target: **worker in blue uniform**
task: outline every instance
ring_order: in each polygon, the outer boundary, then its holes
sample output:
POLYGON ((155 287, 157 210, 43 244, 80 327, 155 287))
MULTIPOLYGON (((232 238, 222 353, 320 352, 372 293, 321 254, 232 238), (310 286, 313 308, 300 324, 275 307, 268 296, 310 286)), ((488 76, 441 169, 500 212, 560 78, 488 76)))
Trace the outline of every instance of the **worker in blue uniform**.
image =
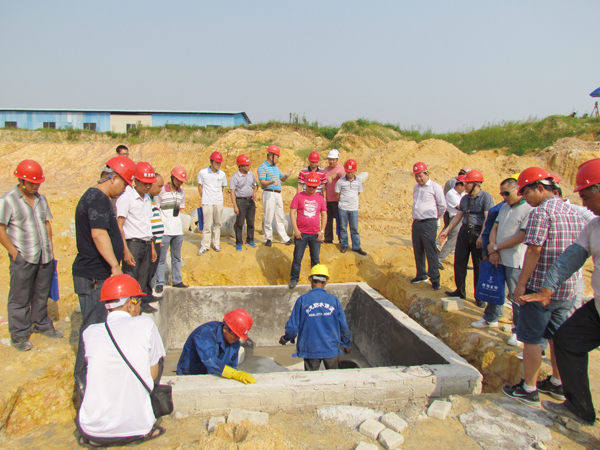
POLYGON ((238 356, 240 345, 239 339, 248 340, 248 333, 253 324, 253 320, 249 313, 242 309, 236 309, 225 314, 223 322, 215 321, 208 322, 195 329, 187 339, 177 366, 177 375, 214 374, 239 381, 245 384, 256 383, 255 377, 245 372, 237 370, 238 364, 238 356))
POLYGON ((337 369, 339 366, 340 342, 346 354, 351 352, 350 332, 342 305, 337 297, 328 293, 324 289, 330 276, 326 266, 319 264, 313 267, 309 276, 312 290, 298 298, 285 328, 285 333, 280 339, 279 343, 284 346, 288 341, 293 343, 297 335, 298 341, 296 345, 297 351, 293 356, 304 358, 304 366, 306 371, 318 371, 322 360, 326 369, 337 369))

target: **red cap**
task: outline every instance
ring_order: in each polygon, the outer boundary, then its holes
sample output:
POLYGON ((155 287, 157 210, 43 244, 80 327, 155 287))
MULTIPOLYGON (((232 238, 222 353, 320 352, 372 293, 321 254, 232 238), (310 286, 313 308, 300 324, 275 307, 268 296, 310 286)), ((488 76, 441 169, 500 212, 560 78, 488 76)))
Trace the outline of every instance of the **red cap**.
POLYGON ((579 192, 579 191, 589 187, 600 183, 600 158, 596 158, 588 161, 582 164, 578 167, 578 171, 576 177, 576 186, 573 192, 579 192))
POLYGON ((272 153, 276 155, 280 156, 280 148, 276 145, 273 144, 273 145, 268 146, 267 151, 268 153, 272 153))
POLYGON ((221 153, 217 151, 214 151, 210 156, 210 160, 213 161, 221 163, 223 162, 223 158, 221 153))
POLYGON ((187 176, 185 168, 181 166, 176 166, 176 167, 172 169, 171 173, 174 177, 180 181, 185 182, 187 182, 187 176))
POLYGON ((22 160, 18 165, 14 173, 17 178, 37 184, 44 183, 45 179, 42 168, 40 164, 33 160, 22 160))
POLYGON ((540 181, 546 179, 550 179, 553 177, 547 171, 542 168, 538 167, 531 167, 526 169, 521 172, 517 181, 518 185, 518 194, 522 196, 523 190, 526 186, 535 182, 540 181))
POLYGON ((484 180, 482 172, 477 170, 470 170, 466 175, 463 183, 481 182, 485 181, 484 180))
POLYGON ((320 156, 318 152, 314 151, 310 153, 309 158, 308 157, 309 162, 319 162, 320 160, 320 156))
POLYGON ((357 164, 355 160, 354 159, 350 159, 345 162, 344 167, 345 171, 351 173, 356 171, 357 169, 357 164))
POLYGON ((421 162, 418 162, 414 164, 413 169, 413 174, 415 175, 424 172, 428 170, 428 168, 425 163, 421 162))
POLYGON ((132 160, 127 157, 123 156, 117 156, 110 159, 106 162, 106 166, 112 169, 125 180, 128 185, 131 186, 136 172, 136 165, 132 160))
POLYGON ((149 163, 145 162, 139 162, 136 166, 136 171, 135 178, 140 181, 146 183, 153 183, 157 181, 154 171, 153 167, 149 163))
POLYGON ((253 324, 253 320, 250 314, 246 311, 242 309, 238 308, 225 314, 224 319, 225 323, 230 330, 241 339, 248 340, 248 333, 251 328, 253 324))
POLYGON ((305 180, 305 184, 308 186, 318 187, 320 184, 320 177, 318 173, 314 172, 309 172, 305 180))
POLYGON ((251 162, 248 156, 244 154, 242 154, 238 156, 236 162, 238 166, 247 165, 251 165, 251 162))

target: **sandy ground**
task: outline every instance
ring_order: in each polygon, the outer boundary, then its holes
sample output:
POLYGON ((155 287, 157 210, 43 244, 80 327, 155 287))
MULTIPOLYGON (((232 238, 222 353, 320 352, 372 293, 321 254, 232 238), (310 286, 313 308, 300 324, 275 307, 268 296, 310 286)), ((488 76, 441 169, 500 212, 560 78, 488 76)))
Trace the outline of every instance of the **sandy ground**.
MULTIPOLYGON (((508 335, 499 330, 476 330, 469 328, 469 323, 481 317, 481 310, 473 306, 471 286, 466 310, 447 314, 440 309, 443 290, 454 288, 451 256, 442 272, 442 291, 433 291, 428 283, 409 285, 415 273, 410 237, 410 212, 414 180, 409 169, 416 160, 424 161, 430 166, 432 178, 442 184, 465 165, 482 170, 486 178, 485 188, 499 201, 498 184, 502 179, 531 165, 542 165, 565 176, 564 189, 569 194, 576 164, 589 158, 595 148, 579 140, 560 141, 537 157, 504 156, 499 150, 466 155, 450 144, 433 140, 419 144, 408 141, 386 141, 369 137, 347 136, 344 143, 352 152, 343 152, 341 161, 353 156, 358 162, 360 172, 369 172, 361 200, 360 231, 366 258, 351 252, 339 254, 339 244, 322 245, 321 262, 329 267, 333 282, 365 281, 418 321, 484 373, 484 399, 497 395, 502 385, 519 381, 522 372, 521 363, 515 356, 518 350, 505 344, 508 335)), ((57 327, 65 332, 65 338, 57 341, 37 335, 31 337, 36 349, 22 354, 7 345, 8 326, 0 326, 0 443, 7 448, 76 448, 73 438, 72 371, 77 334, 77 317, 73 315, 77 300, 72 288, 71 265, 76 254, 73 214, 79 197, 96 178, 104 160, 111 155, 112 145, 101 143, 58 144, 13 142, 0 133, 0 186, 1 193, 15 186, 10 172, 18 160, 30 157, 42 162, 48 179, 41 191, 48 198, 53 214, 54 246, 59 265, 61 300, 51 303, 50 313, 57 327), (66 162, 55 157, 58 152, 68 156, 66 162)), ((167 435, 160 440, 143 445, 148 448, 309 448, 352 449, 360 440, 360 434, 336 423, 322 422, 313 414, 280 414, 272 415, 268 428, 248 426, 248 437, 239 444, 228 436, 235 431, 224 429, 221 434, 208 436, 203 422, 208 418, 166 419, 167 435)), ((320 138, 275 130, 260 132, 233 130, 209 147, 184 143, 156 142, 131 146, 133 159, 151 161, 159 172, 167 173, 175 159, 195 170, 207 165, 210 152, 218 148, 226 157, 223 167, 229 178, 234 170, 235 156, 245 152, 251 156, 254 171, 264 156, 264 142, 274 142, 282 147, 281 169, 297 171, 307 164, 296 153, 307 148, 323 149, 328 144, 320 138)), ((288 283, 293 249, 277 244, 270 248, 260 245, 237 254, 232 238, 222 238, 222 252, 197 256, 200 235, 187 235, 183 248, 183 281, 191 285, 267 285, 288 283)), ((430 448, 444 440, 444 448, 478 448, 478 444, 466 434, 458 419, 450 418, 440 427, 434 419, 413 424, 405 435, 405 448, 430 448)), ((554 431, 550 448, 600 448, 600 425, 579 433, 554 431)), ((8 291, 8 260, 5 253, 0 253, 0 317, 6 317, 6 302, 8 291)), ((590 374, 594 398, 600 398, 600 353, 596 351, 591 355, 590 374)), ((198 206, 198 196, 195 186, 186 186, 187 210, 198 206)), ((284 204, 288 206, 296 189, 284 187, 284 204)), ((262 204, 258 201, 257 230, 261 230, 262 204)), ((300 279, 306 280, 310 265, 305 261, 300 279)), ((585 266, 588 293, 592 265, 585 266)), ((467 286, 473 285, 470 273, 467 286)))

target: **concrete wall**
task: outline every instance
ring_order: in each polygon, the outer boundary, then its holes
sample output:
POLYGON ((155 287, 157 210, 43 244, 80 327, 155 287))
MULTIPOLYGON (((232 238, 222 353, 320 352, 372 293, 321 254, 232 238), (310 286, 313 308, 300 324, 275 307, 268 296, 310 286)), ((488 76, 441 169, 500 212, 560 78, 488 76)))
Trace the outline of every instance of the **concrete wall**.
POLYGON ((55 129, 63 129, 67 128, 80 129, 84 129, 84 123, 96 123, 96 131, 101 132, 110 131, 110 114, 101 112, 96 113, 92 112, 44 111, 0 111, 0 127, 4 127, 6 121, 17 122, 17 128, 30 129, 43 129, 43 122, 55 122, 55 129))
POLYGON ((152 114, 110 114, 110 131, 118 133, 124 133, 127 131, 126 124, 137 124, 139 121, 141 125, 146 126, 152 126, 152 114))

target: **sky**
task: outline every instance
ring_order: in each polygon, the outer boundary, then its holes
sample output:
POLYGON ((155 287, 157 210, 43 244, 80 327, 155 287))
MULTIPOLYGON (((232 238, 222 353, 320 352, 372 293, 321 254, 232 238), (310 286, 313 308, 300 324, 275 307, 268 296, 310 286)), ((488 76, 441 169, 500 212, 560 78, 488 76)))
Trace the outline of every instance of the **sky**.
POLYGON ((256 1, 105 1, 94 2, 62 0, 58 2, 21 1, 0 1, 0 108, 115 109, 148 110, 245 111, 254 124, 271 120, 288 121, 290 112, 322 125, 338 126, 343 122, 360 118, 436 132, 461 131, 489 124, 559 114, 590 113, 595 102, 588 94, 599 86, 600 1, 457 0, 453 1, 256 1))

